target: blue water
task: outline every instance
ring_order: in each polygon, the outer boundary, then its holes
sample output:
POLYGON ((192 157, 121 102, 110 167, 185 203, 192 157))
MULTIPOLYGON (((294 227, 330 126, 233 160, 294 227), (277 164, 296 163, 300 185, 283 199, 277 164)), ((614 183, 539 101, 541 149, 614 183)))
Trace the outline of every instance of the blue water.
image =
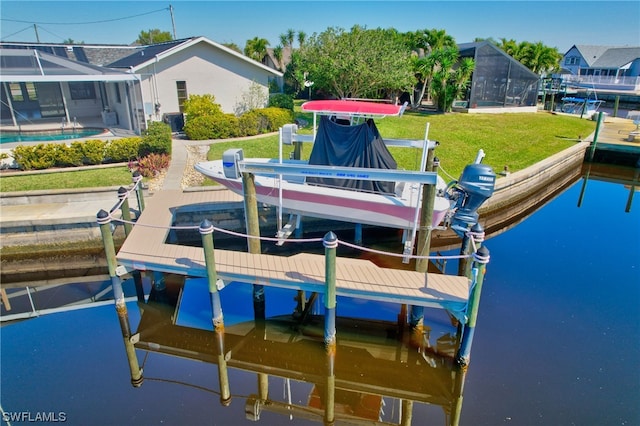
MULTIPOLYGON (((514 228, 485 242, 492 254, 485 279, 476 332, 465 386, 460 425, 640 425, 640 244, 640 202, 637 198, 630 213, 624 212, 629 190, 620 184, 589 181, 581 208, 576 207, 581 187, 580 181, 514 228)), ((1 404, 5 412, 64 413, 67 424, 116 425, 174 424, 179 425, 221 425, 256 424, 245 417, 245 397, 256 392, 256 375, 234 369, 228 371, 233 400, 229 407, 220 406, 216 365, 153 353, 146 358, 140 350, 137 356, 144 365, 145 382, 140 389, 132 388, 117 317, 112 306, 104 307, 51 315, 5 326, 1 330, 1 404)), ((238 304, 250 297, 250 287, 240 285, 227 287, 221 293, 230 321, 251 318, 250 307, 243 311, 238 304)), ((441 408, 417 403, 413 407, 413 424, 447 424, 441 408)), ((345 315, 378 309, 382 316, 393 319, 394 309, 338 300, 338 310, 345 315)), ((300 417, 263 412, 258 425, 319 424, 300 417)), ((304 405, 311 386, 307 383, 292 381, 293 403, 304 405)), ((271 376, 269 393, 282 400, 285 381, 271 376)), ((440 311, 429 311, 427 321, 435 329, 447 327, 440 311)), ((128 305, 133 330, 140 318, 134 302, 128 305)), ((398 408, 390 403, 385 408, 387 417, 398 408)), ((266 314, 287 313, 280 306, 266 314)), ((272 300, 276 292, 267 294, 267 301, 272 300)))
POLYGON ((37 132, 24 132, 20 133, 16 132, 4 132, 0 133, 0 144, 13 142, 48 141, 55 141, 73 139, 89 137, 101 134, 106 130, 102 129, 86 129, 84 130, 76 130, 37 132))

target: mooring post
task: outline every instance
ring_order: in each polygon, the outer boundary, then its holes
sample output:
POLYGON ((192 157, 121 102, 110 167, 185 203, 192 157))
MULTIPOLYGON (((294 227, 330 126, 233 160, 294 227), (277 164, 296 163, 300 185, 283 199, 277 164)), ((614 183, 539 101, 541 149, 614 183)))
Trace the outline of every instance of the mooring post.
MULTIPOLYGON (((420 215, 420 223, 417 246, 417 256, 427 257, 430 252, 430 245, 432 229, 433 211, 435 202, 436 186, 435 184, 432 185, 423 185, 422 198, 422 205, 420 215)), ((428 151, 426 167, 426 171, 437 172, 439 162, 437 158, 433 158, 435 149, 431 147, 428 151)), ((426 272, 428 268, 429 259, 419 257, 416 261, 416 271, 421 272, 426 272)))
POLYGON ((131 382, 134 387, 140 387, 143 382, 142 369, 141 371, 133 343, 131 340, 131 331, 122 283, 116 273, 117 263, 115 247, 110 227, 111 219, 108 213, 104 210, 100 210, 97 214, 97 219, 100 229, 106 256, 108 269, 113 291, 115 306, 119 321, 131 375, 131 382))
POLYGON ((199 229, 202 239, 204 252, 205 262, 207 272, 208 284, 212 307, 212 320, 215 332, 224 332, 224 321, 220 298, 217 287, 217 276, 214 253, 213 226, 211 222, 206 219, 201 222, 199 229))
POLYGON ((486 269, 486 265, 489 261, 490 254, 488 249, 483 245, 474 254, 474 260, 471 274, 473 275, 472 288, 467 307, 467 321, 464 327, 461 344, 456 357, 458 364, 465 367, 469 364, 470 354, 478 313, 483 281, 486 269))
POLYGON ((122 218, 124 222, 125 235, 128 236, 132 229, 130 207, 129 208, 128 196, 126 188, 121 186, 118 191, 118 199, 121 200, 121 210, 122 218))
POLYGON ((412 424, 413 405, 413 401, 405 399, 403 399, 401 403, 402 409, 401 417, 399 425, 403 426, 411 426, 412 424))
MULTIPOLYGON (((476 251, 481 245, 484 240, 485 235, 483 226, 476 222, 465 234, 462 240, 462 244, 460 252, 460 255, 467 256, 473 252, 474 247, 476 251)), ((469 257, 459 258, 458 273, 459 276, 466 276, 470 278, 470 269, 471 263, 469 257)))
POLYGON ((460 421, 461 413, 462 409, 463 397, 464 386, 466 374, 466 368, 455 367, 455 378, 453 394, 455 398, 451 405, 451 425, 458 425, 460 421))
POLYGON ((324 425, 330 426, 335 424, 335 354, 335 347, 327 353, 326 365, 327 369, 327 378, 325 394, 325 410, 324 425))
POLYGON ((142 181, 143 177, 139 171, 135 171, 132 176, 132 180, 135 186, 137 183, 137 189, 136 191, 138 204, 140 214, 144 210, 145 206, 142 181))
POLYGON ((324 299, 325 309, 325 327, 324 334, 325 346, 329 352, 335 351, 336 341, 336 321, 335 317, 336 299, 336 249, 338 245, 338 240, 336 235, 331 231, 326 233, 323 239, 323 244, 325 248, 325 295, 324 299))
POLYGON ((588 161, 590 162, 593 160, 595 152, 600 128, 603 117, 603 113, 602 111, 598 113, 598 117, 596 127, 594 134, 593 140, 590 148, 589 159, 588 161))
MULTIPOLYGON (((259 220, 257 205, 257 198, 255 186, 255 179, 253 174, 249 173, 242 173, 242 180, 243 186, 246 228, 248 236, 248 249, 249 253, 260 254, 261 250, 259 220)), ((254 315, 255 320, 261 320, 265 319, 265 304, 264 285, 253 284, 253 293, 254 315)))
POLYGON ((214 335, 215 333, 218 367, 218 375, 220 391, 220 402, 222 406, 230 406, 232 397, 231 397, 228 374, 224 346, 224 331, 215 330, 214 335))

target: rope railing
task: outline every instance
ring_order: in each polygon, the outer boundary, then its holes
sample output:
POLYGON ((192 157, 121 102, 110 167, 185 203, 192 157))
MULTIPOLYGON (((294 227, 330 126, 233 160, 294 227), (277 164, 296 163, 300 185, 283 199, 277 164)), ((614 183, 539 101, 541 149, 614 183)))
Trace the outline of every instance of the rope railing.
MULTIPOLYGON (((477 249, 476 242, 480 242, 484 241, 484 232, 479 233, 468 230, 466 233, 470 238, 473 245, 474 253, 463 255, 434 255, 436 256, 409 255, 374 249, 340 240, 338 240, 338 244, 354 249, 375 254, 393 257, 416 259, 439 260, 447 260, 468 258, 473 257, 477 249)), ((214 226, 212 230, 236 237, 242 238, 259 239, 260 241, 275 242, 300 243, 313 243, 322 242, 324 238, 289 238, 285 239, 276 237, 255 236, 214 226)), ((127 221, 121 218, 114 217, 110 212, 107 219, 116 222, 151 228, 167 230, 200 230, 199 225, 171 226, 166 226, 138 223, 134 221, 127 221)))

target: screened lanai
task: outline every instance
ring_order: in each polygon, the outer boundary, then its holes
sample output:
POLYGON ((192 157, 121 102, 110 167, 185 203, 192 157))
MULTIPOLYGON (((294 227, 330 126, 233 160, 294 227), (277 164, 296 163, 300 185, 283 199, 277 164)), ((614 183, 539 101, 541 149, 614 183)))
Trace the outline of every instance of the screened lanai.
POLYGON ((508 108, 513 110, 523 108, 535 111, 537 104, 537 99, 539 76, 491 43, 484 40, 484 42, 467 43, 458 45, 461 58, 469 57, 475 60, 475 67, 466 100, 470 111, 474 109, 501 109, 508 108))
POLYGON ((115 127, 129 130, 137 133, 145 127, 144 115, 141 111, 143 103, 138 75, 80 62, 32 49, 10 49, 2 48, 0 52, 0 78, 1 88, 0 117, 3 129, 18 127, 24 130, 30 126, 41 128, 49 124, 70 124, 87 127, 101 126, 106 128, 115 127))

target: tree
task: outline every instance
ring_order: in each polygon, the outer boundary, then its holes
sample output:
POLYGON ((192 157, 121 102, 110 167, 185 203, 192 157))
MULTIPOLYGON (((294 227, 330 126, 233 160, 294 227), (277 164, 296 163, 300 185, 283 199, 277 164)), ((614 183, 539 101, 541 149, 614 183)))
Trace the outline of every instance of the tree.
POLYGON ((75 45, 81 44, 85 44, 85 42, 83 41, 75 41, 71 38, 70 38, 63 40, 62 44, 72 44, 70 45, 77 44, 75 45))
POLYGON ((134 43, 142 45, 146 45, 170 41, 173 39, 171 33, 167 31, 162 31, 156 28, 157 29, 151 29, 148 31, 144 31, 144 30, 140 32, 138 38, 134 43))
POLYGON ((541 42, 531 43, 526 41, 519 43, 512 39, 508 40, 502 37, 498 46, 506 53, 524 65, 535 73, 541 75, 559 69, 562 56, 557 49, 546 46, 541 42))
POLYGON ((244 54, 249 57, 259 62, 264 58, 267 52, 267 46, 269 46, 269 41, 263 38, 255 37, 253 39, 247 40, 244 50, 244 54))
POLYGON ((475 65, 473 59, 469 58, 464 58, 460 61, 457 47, 446 47, 435 50, 431 55, 435 71, 433 75, 431 88, 434 100, 439 111, 448 112, 451 110, 454 100, 463 94, 467 87, 475 65))
POLYGON ((242 54, 243 52, 241 48, 236 44, 231 42, 226 42, 228 43, 223 43, 221 44, 228 48, 242 54))
POLYGON ((410 53, 394 34, 392 30, 375 29, 371 30, 355 25, 349 32, 339 28, 330 28, 318 35, 314 34, 300 50, 300 60, 297 77, 299 83, 300 74, 306 72, 309 80, 314 81, 314 88, 340 98, 353 97, 381 97, 408 90, 413 85, 414 77, 411 70, 410 53))
POLYGON ((446 34, 445 30, 427 29, 413 32, 409 32, 402 35, 402 38, 406 46, 413 52, 412 63, 412 68, 416 79, 416 83, 414 87, 410 92, 411 105, 416 108, 420 106, 425 95, 430 98, 430 91, 432 77, 436 66, 431 55, 434 51, 447 47, 457 47, 453 37, 446 34))

